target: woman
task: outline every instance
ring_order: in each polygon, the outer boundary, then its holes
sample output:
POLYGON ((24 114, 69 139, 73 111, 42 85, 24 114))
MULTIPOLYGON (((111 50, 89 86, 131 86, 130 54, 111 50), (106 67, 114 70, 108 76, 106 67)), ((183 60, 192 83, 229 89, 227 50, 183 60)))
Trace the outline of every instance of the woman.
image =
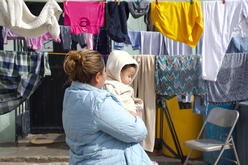
POLYGON ((80 51, 70 51, 64 62, 64 69, 69 78, 72 82, 70 87, 66 89, 64 97, 63 108, 63 125, 66 136, 66 141, 70 148, 70 165, 154 165, 151 161, 140 145, 139 143, 145 138, 147 131, 143 121, 138 117, 132 115, 126 111, 118 100, 111 93, 101 89, 106 79, 105 67, 103 58, 98 52, 91 50, 84 50, 80 51))

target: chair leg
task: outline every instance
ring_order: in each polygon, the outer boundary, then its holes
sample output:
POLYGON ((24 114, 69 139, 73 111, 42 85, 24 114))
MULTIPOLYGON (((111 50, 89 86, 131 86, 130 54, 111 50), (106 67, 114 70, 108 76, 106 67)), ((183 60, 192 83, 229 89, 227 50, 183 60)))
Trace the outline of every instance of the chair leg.
POLYGON ((233 148, 235 157, 237 162, 236 164, 240 165, 240 163, 238 155, 235 144, 234 145, 234 141, 232 137, 231 139, 233 148))
POLYGON ((221 150, 219 155, 218 156, 218 157, 215 162, 214 165, 218 165, 217 164, 221 157, 224 151, 224 145, 221 150))
POLYGON ((190 152, 187 157, 183 165, 187 165, 186 164, 190 157, 192 153, 193 149, 191 149, 190 152))

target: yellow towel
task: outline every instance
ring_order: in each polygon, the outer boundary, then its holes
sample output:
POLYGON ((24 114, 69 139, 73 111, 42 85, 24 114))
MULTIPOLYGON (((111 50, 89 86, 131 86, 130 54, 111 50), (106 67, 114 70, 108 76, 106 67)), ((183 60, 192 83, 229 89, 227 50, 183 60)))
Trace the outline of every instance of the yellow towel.
POLYGON ((200 38, 203 31, 203 22, 201 10, 201 5, 199 1, 194 1, 192 5, 190 2, 178 2, 164 1, 160 1, 157 5, 156 2, 151 2, 151 20, 153 25, 155 25, 162 34, 167 37, 174 40, 185 43, 194 48, 197 44, 200 38))

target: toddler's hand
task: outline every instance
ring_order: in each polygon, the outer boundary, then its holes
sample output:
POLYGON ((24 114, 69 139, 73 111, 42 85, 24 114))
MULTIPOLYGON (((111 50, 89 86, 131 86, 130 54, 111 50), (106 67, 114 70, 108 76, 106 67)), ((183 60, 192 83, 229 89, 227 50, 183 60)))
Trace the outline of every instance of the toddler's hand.
POLYGON ((135 116, 139 116, 139 114, 137 110, 136 113, 132 111, 128 111, 131 115, 135 116))

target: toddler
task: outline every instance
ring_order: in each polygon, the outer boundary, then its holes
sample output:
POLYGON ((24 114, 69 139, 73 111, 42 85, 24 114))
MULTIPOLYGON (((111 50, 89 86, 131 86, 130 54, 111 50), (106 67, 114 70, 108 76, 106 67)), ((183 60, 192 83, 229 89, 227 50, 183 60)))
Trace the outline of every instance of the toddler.
POLYGON ((105 89, 106 89, 117 97, 119 101, 123 104, 124 108, 129 112, 134 115, 138 115, 139 110, 143 110, 143 102, 141 99, 137 98, 134 97, 134 91, 132 87, 130 85, 133 81, 137 74, 139 68, 138 64, 135 59, 132 58, 127 52, 118 50, 114 50, 116 51, 111 52, 108 58, 108 59, 106 67, 107 79, 105 82, 105 89))

